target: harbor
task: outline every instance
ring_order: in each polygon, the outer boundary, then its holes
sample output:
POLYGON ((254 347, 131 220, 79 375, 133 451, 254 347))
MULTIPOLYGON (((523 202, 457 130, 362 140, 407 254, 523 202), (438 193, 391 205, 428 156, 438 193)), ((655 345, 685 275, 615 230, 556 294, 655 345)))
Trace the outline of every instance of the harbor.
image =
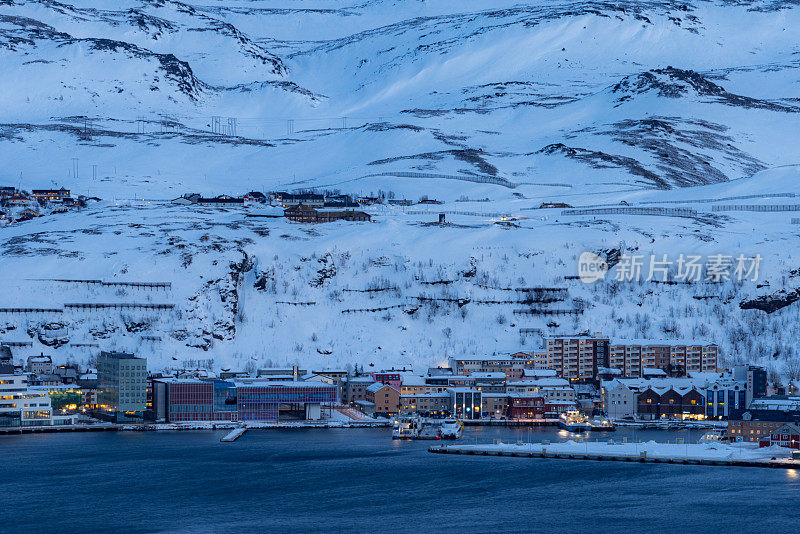
MULTIPOLYGON (((186 525, 207 525, 210 530, 224 530, 234 524, 240 531, 256 531, 266 525, 284 532, 362 532, 367 524, 405 532, 423 518, 443 516, 442 510, 458 510, 447 517, 447 525, 431 521, 418 530, 423 532, 458 531, 519 531, 519 510, 532 512, 524 530, 573 533, 576 525, 559 506, 508 505, 536 494, 569 504, 593 519, 597 532, 611 532, 621 528, 634 530, 645 521, 657 521, 664 532, 709 532, 717 528, 738 532, 742 515, 769 530, 779 526, 774 508, 796 506, 800 477, 791 469, 717 469, 703 466, 610 461, 526 460, 522 458, 435 454, 427 452, 433 441, 393 440, 387 427, 319 430, 305 429, 250 429, 234 443, 219 442, 230 429, 157 432, 54 433, 38 435, 6 435, 3 450, 15 460, 0 467, 8 491, 7 508, 19 512, 4 522, 6 531, 40 532, 42 523, 66 517, 83 529, 106 532, 125 530, 127 515, 96 513, 84 503, 97 498, 117 510, 133 503, 147 510, 150 530, 156 532, 186 531, 186 525), (664 514, 664 498, 678 509, 694 509, 694 514, 664 514), (63 485, 42 478, 56 471, 62 481, 81 481, 64 491, 63 485), (638 502, 635 514, 619 513, 620 503, 638 502), (37 500, 44 490, 53 496, 52 506, 42 507, 37 500), (170 488, 174 493, 164 499, 163 488, 170 488), (374 510, 365 504, 381 500, 374 510)), ((558 440, 570 439, 565 431, 550 427, 465 426, 464 436, 453 444, 558 440)), ((618 428, 613 439, 674 440, 698 441, 700 431, 632 431, 618 428)))

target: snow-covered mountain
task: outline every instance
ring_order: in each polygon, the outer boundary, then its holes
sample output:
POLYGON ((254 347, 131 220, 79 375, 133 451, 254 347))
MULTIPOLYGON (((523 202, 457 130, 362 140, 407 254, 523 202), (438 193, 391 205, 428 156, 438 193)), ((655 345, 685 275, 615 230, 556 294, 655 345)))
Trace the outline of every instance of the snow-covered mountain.
POLYGON ((158 364, 213 359, 218 366, 281 364, 297 361, 336 366, 354 363, 436 364, 451 354, 515 351, 538 343, 519 331, 602 331, 613 336, 717 342, 731 361, 771 360, 778 371, 797 355, 786 325, 796 324, 797 229, 789 212, 712 211, 715 204, 789 204, 798 187, 796 165, 800 99, 800 6, 790 1, 467 1, 221 0, 192 1, 0 0, 0 128, 1 182, 26 188, 61 186, 105 199, 92 208, 0 229, 3 294, 0 307, 61 307, 64 303, 143 302, 174 304, 173 311, 79 312, 71 308, 54 317, 6 314, 0 318, 0 338, 58 345, 57 355, 85 359, 98 345, 137 350, 158 364), (241 212, 171 206, 160 202, 190 191, 212 194, 304 188, 370 195, 381 191, 416 200, 424 195, 446 202, 438 207, 372 208, 373 223, 305 227, 241 212), (583 250, 659 254, 762 254, 764 271, 759 282, 709 287, 601 283, 590 286, 569 279, 583 250), (559 209, 536 210, 543 202, 619 206, 623 201, 629 206, 674 206, 697 210, 696 218, 619 215, 562 216, 559 209), (542 305, 519 287, 566 287, 552 306, 581 310, 577 315, 557 318, 520 312, 542 305), (171 282, 169 292, 40 280, 71 279, 171 282), (449 226, 428 225, 436 215, 409 211, 448 211, 449 226), (788 302, 770 314, 742 303, 788 302), (519 219, 512 225, 496 225, 501 214, 519 219))

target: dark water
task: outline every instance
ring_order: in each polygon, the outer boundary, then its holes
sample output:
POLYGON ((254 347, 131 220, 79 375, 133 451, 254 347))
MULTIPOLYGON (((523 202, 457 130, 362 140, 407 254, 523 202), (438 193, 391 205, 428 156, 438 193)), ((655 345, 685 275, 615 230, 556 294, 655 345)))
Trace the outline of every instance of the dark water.
MULTIPOLYGON (((0 436, 0 531, 5 532, 359 532, 578 532, 641 532, 773 532, 796 525, 800 514, 800 480, 795 472, 779 470, 433 455, 424 451, 431 442, 392 441, 387 429, 251 431, 235 443, 219 443, 222 432, 107 433, 0 436)), ((561 439, 556 430, 496 429, 468 429, 462 442, 561 439)), ((645 432, 627 435, 632 439, 697 439, 697 433, 645 432)))

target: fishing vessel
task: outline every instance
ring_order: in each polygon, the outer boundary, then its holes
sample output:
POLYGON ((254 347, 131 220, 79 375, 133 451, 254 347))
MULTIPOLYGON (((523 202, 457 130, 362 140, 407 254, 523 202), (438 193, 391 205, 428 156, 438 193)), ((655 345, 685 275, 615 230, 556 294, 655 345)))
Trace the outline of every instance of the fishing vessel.
POLYGON ((570 410, 561 415, 558 421, 558 426, 562 429, 572 432, 582 432, 591 430, 591 425, 590 425, 587 417, 576 410, 570 410))

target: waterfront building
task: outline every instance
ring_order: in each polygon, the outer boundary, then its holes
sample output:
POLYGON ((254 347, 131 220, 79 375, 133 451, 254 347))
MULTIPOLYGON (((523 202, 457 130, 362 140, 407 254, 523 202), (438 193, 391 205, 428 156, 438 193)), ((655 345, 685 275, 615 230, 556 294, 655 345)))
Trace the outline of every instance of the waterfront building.
POLYGON ((401 395, 409 395, 429 393, 436 393, 437 391, 426 384, 425 377, 412 375, 404 377, 403 382, 400 386, 401 395))
POLYGON ((637 402, 638 389, 633 388, 624 382, 615 380, 611 382, 611 386, 601 387, 601 409, 606 412, 607 416, 612 419, 621 419, 635 416, 638 407, 637 402))
POLYGON ((706 418, 727 419, 734 410, 747 409, 747 384, 730 378, 727 378, 707 383, 705 387, 706 413, 706 418))
POLYGON ((72 417, 53 417, 51 401, 47 391, 33 389, 28 386, 27 377, 21 374, 6 374, 0 376, 0 427, 24 427, 47 426, 55 424, 70 424, 74 421, 72 417))
POLYGON ((546 402, 544 396, 529 394, 510 394, 508 404, 508 417, 514 419, 541 419, 544 415, 546 402))
POLYGON ((705 417, 703 404, 705 400, 703 394, 695 388, 663 387, 649 386, 637 395, 637 414, 640 419, 653 420, 661 418, 688 419, 701 419, 705 417))
POLYGON ((99 409, 97 413, 100 417, 117 423, 130 422, 142 422, 144 418, 148 384, 146 359, 125 353, 103 351, 98 358, 98 374, 99 390, 98 399, 99 409))
POLYGON ((397 414, 400 409, 400 390, 391 385, 376 382, 366 388, 366 395, 365 400, 374 405, 374 414, 379 415, 388 416, 397 414))
POLYGON ((483 418, 494 419, 504 419, 508 417, 509 405, 509 398, 507 393, 488 392, 482 391, 481 397, 482 401, 481 410, 483 418))
POLYGON ((451 412, 457 417, 463 419, 480 419, 482 416, 482 392, 474 388, 460 387, 447 389, 450 395, 451 407, 451 412))
POLYGON ((270 381, 255 379, 243 379, 235 381, 238 416, 238 421, 256 421, 275 422, 292 419, 299 420, 317 420, 321 418, 323 405, 329 408, 338 401, 336 387, 322 382, 306 381, 270 381))
POLYGON ((238 421, 236 386, 233 382, 219 379, 169 378, 159 378, 152 381, 154 419, 159 422, 210 421, 238 421))
POLYGON ((506 392, 510 395, 532 395, 544 397, 546 402, 567 402, 574 405, 576 401, 576 392, 568 380, 562 378, 546 377, 544 378, 520 380, 506 383, 506 392))
POLYGON ((346 378, 343 388, 343 403, 348 404, 358 403, 360 401, 366 401, 366 388, 375 383, 371 376, 352 376, 346 378))
POLYGON ((400 394, 400 413, 426 413, 432 415, 442 415, 449 411, 450 407, 450 395, 446 392, 442 393, 426 393, 400 394))
POLYGON ((797 450, 800 449, 800 426, 792 423, 786 423, 775 429, 771 430, 768 435, 759 439, 759 447, 778 446, 797 450))

